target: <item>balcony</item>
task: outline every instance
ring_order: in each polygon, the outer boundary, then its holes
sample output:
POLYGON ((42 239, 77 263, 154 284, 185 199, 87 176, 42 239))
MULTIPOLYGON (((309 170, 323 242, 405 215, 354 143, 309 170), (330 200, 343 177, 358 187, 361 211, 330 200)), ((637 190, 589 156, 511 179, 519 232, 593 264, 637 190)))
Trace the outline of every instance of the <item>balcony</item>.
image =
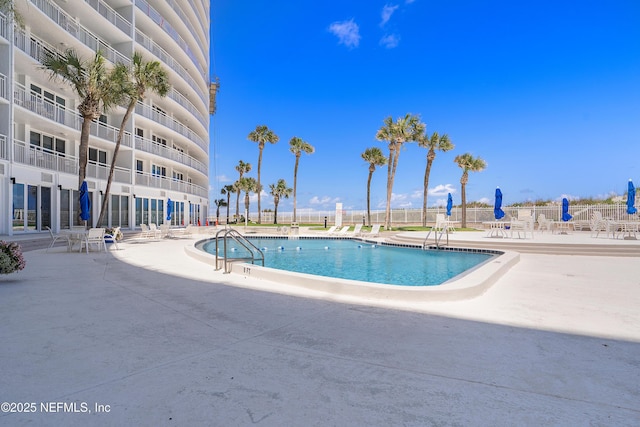
POLYGON ((167 159, 175 161, 194 169, 208 176, 208 168, 206 164, 178 150, 166 146, 145 138, 135 137, 135 149, 160 156, 167 159))
POLYGON ((207 190, 206 188, 184 181, 173 179, 163 176, 153 175, 148 173, 136 172, 135 184, 155 188, 159 188, 178 192, 191 194, 202 197, 208 197, 207 190))
MULTIPOLYGON (((28 91, 22 84, 14 83, 14 104, 22 107, 42 117, 56 122, 78 131, 81 131, 83 118, 76 112, 56 104, 38 94, 28 91)), ((91 135, 111 142, 116 143, 119 129, 115 127, 96 121, 92 121, 90 131, 91 135)), ((123 137, 121 142, 122 146, 131 147, 132 143, 131 132, 124 132, 123 137)))
POLYGON ((204 152, 208 154, 209 150, 208 144, 198 135, 189 128, 170 116, 161 113, 155 110, 149 105, 138 102, 135 108, 135 113, 152 120, 184 136, 204 150, 204 152))

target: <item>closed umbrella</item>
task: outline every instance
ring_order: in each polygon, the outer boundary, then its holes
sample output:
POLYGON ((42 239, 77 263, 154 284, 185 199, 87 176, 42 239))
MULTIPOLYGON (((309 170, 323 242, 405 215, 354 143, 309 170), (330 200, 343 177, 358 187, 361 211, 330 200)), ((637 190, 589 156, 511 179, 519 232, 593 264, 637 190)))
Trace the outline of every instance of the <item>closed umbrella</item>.
POLYGON ((494 216, 497 221, 505 216, 505 212, 501 209, 502 203, 502 193, 498 186, 495 192, 495 193, 494 216))
POLYGON ((628 184, 627 207, 627 213, 630 215, 634 214, 638 211, 637 210, 634 206, 635 202, 635 188, 633 183, 631 179, 630 178, 628 184))
POLYGON ((81 185, 79 194, 80 208, 80 218, 85 222, 90 219, 90 212, 91 206, 87 182, 83 181, 82 185, 81 185))
POLYGON ((562 203, 562 220, 566 222, 572 219, 572 214, 571 216, 568 212, 569 208, 569 202, 567 198, 563 198, 562 203))
POLYGON ((448 193, 447 203, 446 208, 446 214, 447 216, 451 216, 452 204, 453 204, 452 197, 450 193, 448 193))
POLYGON ((170 198, 167 201, 167 215, 166 219, 167 221, 171 221, 171 219, 173 208, 173 204, 170 198))

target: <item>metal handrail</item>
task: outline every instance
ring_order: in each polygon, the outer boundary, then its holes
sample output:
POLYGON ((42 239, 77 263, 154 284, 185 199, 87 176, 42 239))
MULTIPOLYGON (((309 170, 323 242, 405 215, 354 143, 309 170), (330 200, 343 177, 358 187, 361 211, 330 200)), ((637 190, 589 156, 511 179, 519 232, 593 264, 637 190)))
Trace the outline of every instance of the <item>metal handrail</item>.
POLYGON ((227 242, 229 238, 230 238, 243 247, 251 254, 251 257, 246 257, 234 258, 234 261, 243 260, 250 260, 252 264, 255 264, 256 259, 260 260, 264 267, 264 254, 261 250, 248 240, 240 233, 233 228, 219 230, 216 234, 216 242, 215 251, 216 261, 215 269, 216 271, 220 270, 219 266, 220 262, 219 249, 219 243, 221 239, 221 233, 224 245, 223 254, 223 258, 224 274, 229 273, 228 263, 227 242))
POLYGON ((434 242, 437 248, 440 249, 440 241, 443 235, 446 231, 447 240, 446 244, 449 245, 449 226, 445 225, 440 232, 439 237, 437 227, 433 227, 428 233, 424 240, 422 245, 422 249, 425 250, 428 248, 428 240, 432 232, 434 232, 434 242))

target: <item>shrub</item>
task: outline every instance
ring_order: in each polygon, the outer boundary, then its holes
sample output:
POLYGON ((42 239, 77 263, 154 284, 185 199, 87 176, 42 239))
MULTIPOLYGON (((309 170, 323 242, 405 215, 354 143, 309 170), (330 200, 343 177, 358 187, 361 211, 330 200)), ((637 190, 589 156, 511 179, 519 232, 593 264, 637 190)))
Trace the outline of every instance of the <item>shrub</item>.
POLYGON ((20 245, 14 242, 10 242, 0 241, 0 274, 9 274, 24 269, 26 265, 20 245))

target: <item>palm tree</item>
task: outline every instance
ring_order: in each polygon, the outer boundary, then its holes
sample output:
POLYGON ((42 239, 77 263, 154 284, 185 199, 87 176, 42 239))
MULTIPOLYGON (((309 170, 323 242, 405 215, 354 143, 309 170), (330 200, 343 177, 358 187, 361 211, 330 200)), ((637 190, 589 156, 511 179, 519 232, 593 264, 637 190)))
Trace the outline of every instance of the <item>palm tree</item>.
MULTIPOLYGON (((248 138, 251 141, 258 143, 259 153, 257 175, 257 182, 258 186, 261 186, 261 166, 263 150, 267 142, 274 144, 279 141, 279 137, 265 125, 258 125, 255 130, 249 133, 248 138)), ((258 223, 261 223, 261 196, 258 192, 258 223)))
POLYGON ((274 207, 275 205, 274 214, 274 224, 277 224, 277 215, 279 202, 281 197, 288 198, 291 194, 294 189, 287 187, 286 181, 283 179, 279 179, 276 184, 269 184, 270 189, 270 193, 274 198, 274 207))
POLYGON ((427 157, 427 161, 424 178, 422 227, 426 227, 427 206, 427 202, 429 178, 432 164, 436 156, 436 150, 444 152, 450 151, 454 148, 454 144, 450 140, 447 134, 439 135, 436 131, 429 138, 426 133, 418 141, 418 145, 428 149, 427 157))
POLYGON ((227 213, 226 217, 226 221, 227 225, 229 222, 229 212, 230 198, 232 193, 235 193, 235 189, 233 185, 226 185, 221 189, 221 193, 222 195, 226 195, 227 201, 226 199, 226 204, 227 210, 226 208, 227 213))
POLYGON ((226 203, 225 199, 221 198, 222 199, 217 199, 213 202, 216 206, 216 224, 219 224, 220 207, 228 206, 227 201, 226 203))
MULTIPOLYGON (((252 167, 250 163, 245 163, 244 161, 240 160, 238 164, 235 168, 239 173, 239 177, 238 182, 243 178, 244 174, 250 172, 252 167)), ((237 195, 236 202, 236 219, 239 218, 239 198, 241 193, 241 189, 236 186, 237 195)))
POLYGON ((166 96, 170 89, 168 73, 162 67, 159 61, 155 61, 145 62, 142 56, 139 52, 135 52, 132 57, 131 67, 121 63, 117 63, 111 74, 111 80, 115 88, 119 88, 123 95, 127 103, 127 109, 122 119, 115 146, 111 163, 106 187, 103 197, 102 205, 97 224, 98 228, 103 220, 107 210, 111 184, 112 184, 116 162, 122 139, 126 125, 137 103, 145 98, 145 93, 149 90, 156 93, 161 97, 166 96))
POLYGON ((465 153, 455 157, 454 162, 458 164, 459 167, 463 169, 463 173, 460 181, 461 185, 462 220, 461 223, 462 228, 466 228, 466 185, 468 181, 468 172, 478 172, 484 170, 487 166, 485 161, 479 157, 475 158, 469 153, 465 153))
POLYGON ((311 155, 314 151, 314 147, 305 141, 298 137, 293 136, 289 142, 290 147, 290 151, 294 154, 296 158, 294 170, 293 200, 293 222, 297 222, 296 209, 297 181, 297 174, 299 162, 300 157, 302 152, 304 152, 311 155))
POLYGON ((261 190, 257 185, 257 181, 252 177, 242 177, 237 181, 238 185, 237 188, 241 191, 245 191, 245 196, 244 200, 245 206, 245 221, 248 220, 249 214, 249 209, 250 203, 249 192, 256 192, 261 190))
POLYGON ((367 221, 369 226, 371 225, 370 204, 370 186, 373 174, 377 166, 381 166, 387 164, 387 159, 379 148, 375 147, 367 148, 361 155, 362 159, 369 164, 369 173, 367 183, 367 221))
POLYGON ((380 141, 387 141, 389 149, 387 185, 387 194, 385 220, 385 228, 390 230, 391 224, 391 200, 394 180, 399 158, 400 150, 405 142, 409 142, 418 141, 425 130, 426 125, 420 121, 420 116, 408 113, 403 117, 398 118, 395 123, 390 115, 384 121, 384 126, 379 129, 376 134, 376 139, 380 141))
POLYGON ((4 13, 10 22, 12 21, 19 25, 22 29, 24 26, 24 22, 23 18, 15 9, 14 0, 0 0, 0 13, 4 13))
POLYGON ((92 121, 98 119, 101 115, 119 102, 122 94, 118 88, 114 88, 110 80, 111 75, 106 68, 105 59, 99 49, 92 60, 84 61, 78 55, 74 49, 68 49, 62 54, 46 51, 41 68, 49 73, 51 79, 59 78, 72 86, 81 100, 78 110, 83 119, 80 138, 79 155, 78 190, 85 179, 88 156, 89 135, 92 121))

